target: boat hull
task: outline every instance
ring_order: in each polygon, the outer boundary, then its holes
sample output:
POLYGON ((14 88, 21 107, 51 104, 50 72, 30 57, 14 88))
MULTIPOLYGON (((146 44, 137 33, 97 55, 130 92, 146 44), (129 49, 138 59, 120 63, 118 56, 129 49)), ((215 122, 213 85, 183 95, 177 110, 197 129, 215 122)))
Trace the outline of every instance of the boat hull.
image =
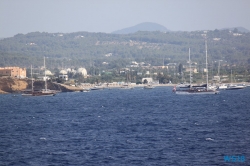
POLYGON ((219 91, 176 91, 175 94, 182 95, 200 95, 215 94, 219 94, 219 91))
POLYGON ((228 88, 224 89, 226 90, 237 90, 244 89, 244 87, 230 87, 228 88))
POLYGON ((32 96, 32 93, 28 94, 26 93, 20 94, 23 96, 32 96))
POLYGON ((38 94, 32 94, 32 96, 55 96, 57 94, 51 93, 42 93, 38 94))

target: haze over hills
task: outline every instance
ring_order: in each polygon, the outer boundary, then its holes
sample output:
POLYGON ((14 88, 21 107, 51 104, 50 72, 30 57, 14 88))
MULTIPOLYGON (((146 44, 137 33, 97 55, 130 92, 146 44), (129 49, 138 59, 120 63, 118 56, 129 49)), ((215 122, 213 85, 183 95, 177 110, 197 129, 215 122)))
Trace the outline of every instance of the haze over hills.
MULTIPOLYGON (((155 23, 147 22, 143 22, 145 23, 141 23, 131 27, 126 28, 112 32, 112 34, 128 34, 135 33, 139 31, 156 31, 165 32, 169 32, 171 31, 162 25, 155 23)), ((243 32, 246 33, 250 32, 249 30, 243 27, 234 27, 230 28, 223 28, 219 30, 232 30, 232 31, 236 28, 237 28, 239 32, 243 32)), ((209 29, 207 30, 211 30, 213 29, 209 29)))
POLYGON ((157 31, 164 32, 171 31, 169 30, 165 27, 159 24, 155 23, 147 22, 143 22, 145 23, 141 23, 131 27, 126 28, 112 32, 114 34, 127 34, 134 33, 140 31, 157 31))
POLYGON ((243 27, 235 27, 231 28, 224 28, 220 30, 226 30, 226 29, 230 30, 234 30, 235 28, 238 29, 239 32, 243 32, 246 33, 250 32, 249 30, 243 27))

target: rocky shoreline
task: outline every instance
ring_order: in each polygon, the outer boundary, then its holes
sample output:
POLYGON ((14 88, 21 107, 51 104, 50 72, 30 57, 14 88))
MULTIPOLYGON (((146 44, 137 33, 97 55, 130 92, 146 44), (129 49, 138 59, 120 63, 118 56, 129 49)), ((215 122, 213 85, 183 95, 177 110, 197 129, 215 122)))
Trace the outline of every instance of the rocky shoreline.
MULTIPOLYGON (((0 94, 15 93, 19 93, 24 90, 27 89, 31 89, 31 80, 29 79, 20 79, 8 77, 4 77, 0 78, 0 94)), ((83 86, 78 87, 66 85, 64 84, 55 83, 50 81, 48 81, 48 89, 61 91, 64 92, 69 92, 80 91, 84 89, 89 89, 95 86, 94 84, 90 84, 83 86)), ((34 88, 37 89, 43 89, 44 87, 44 82, 42 81, 35 81, 34 84, 34 88)), ((120 85, 110 85, 106 86, 102 86, 105 88, 118 88, 122 86, 120 85)), ((174 84, 160 84, 158 85, 154 85, 157 86, 174 86, 174 84)), ((145 85, 136 85, 133 87, 142 87, 145 85)))

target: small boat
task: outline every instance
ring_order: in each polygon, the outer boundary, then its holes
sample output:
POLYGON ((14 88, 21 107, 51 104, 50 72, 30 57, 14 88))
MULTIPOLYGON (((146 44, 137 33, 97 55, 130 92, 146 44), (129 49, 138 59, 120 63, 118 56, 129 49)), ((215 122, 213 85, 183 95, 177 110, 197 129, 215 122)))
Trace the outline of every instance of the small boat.
POLYGON ((182 84, 179 84, 175 87, 178 88, 190 88, 190 84, 186 84, 180 83, 182 84))
POLYGON ((91 90, 103 90, 105 88, 103 86, 97 85, 92 88, 89 89, 91 90))
POLYGON ((218 86, 217 89, 220 90, 226 90, 228 86, 226 84, 222 84, 218 86))
POLYGON ((127 85, 129 84, 125 84, 123 85, 119 88, 124 89, 133 89, 135 87, 131 86, 127 85))
POLYGON ((208 89, 213 90, 217 90, 217 86, 213 85, 209 85, 208 88, 208 89))
POLYGON ((246 87, 245 84, 232 84, 232 77, 233 79, 232 74, 232 69, 231 72, 231 84, 227 86, 226 90, 235 90, 244 89, 246 87))
POLYGON ((84 89, 80 90, 82 92, 89 92, 90 90, 91 89, 82 88, 84 89))
POLYGON ((151 89, 156 88, 152 85, 151 84, 144 86, 144 89, 151 89))
POLYGON ((235 85, 232 84, 228 85, 229 86, 225 89, 228 90, 235 90, 244 89, 246 86, 242 84, 239 84, 235 85))

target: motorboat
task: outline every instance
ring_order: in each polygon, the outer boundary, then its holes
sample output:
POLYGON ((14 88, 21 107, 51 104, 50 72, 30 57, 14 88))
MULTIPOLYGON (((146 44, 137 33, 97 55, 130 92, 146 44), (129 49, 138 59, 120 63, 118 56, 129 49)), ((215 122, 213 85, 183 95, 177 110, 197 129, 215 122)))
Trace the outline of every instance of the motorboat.
POLYGON ((122 85, 120 88, 123 89, 133 89, 134 87, 127 84, 122 85))
POLYGON ((144 89, 151 89, 155 88, 153 85, 149 84, 145 86, 144 85, 144 89))
POLYGON ((97 85, 92 88, 89 89, 91 90, 103 90, 105 88, 103 86, 97 85))
POLYGON ((226 90, 235 90, 244 89, 246 86, 243 84, 231 84, 227 86, 226 90))
POLYGON ((91 89, 83 88, 83 89, 79 91, 81 92, 89 92, 90 90, 91 89))
POLYGON ((228 86, 226 84, 222 84, 218 86, 217 89, 220 90, 226 90, 228 86))
POLYGON ((175 87, 178 88, 190 88, 190 84, 186 84, 180 83, 182 84, 179 84, 175 87))

